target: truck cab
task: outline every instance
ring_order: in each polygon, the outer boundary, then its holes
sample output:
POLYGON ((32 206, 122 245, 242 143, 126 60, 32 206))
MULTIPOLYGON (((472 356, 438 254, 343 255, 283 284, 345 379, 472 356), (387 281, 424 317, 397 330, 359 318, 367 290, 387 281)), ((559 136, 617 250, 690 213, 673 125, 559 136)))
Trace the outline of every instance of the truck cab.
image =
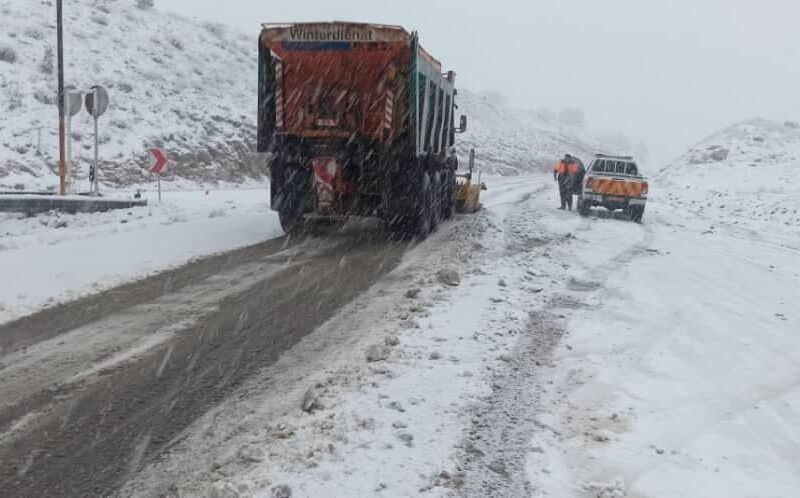
POLYGON ((637 223, 641 222, 644 213, 649 187, 633 157, 597 154, 591 162, 581 185, 578 201, 578 209, 581 215, 588 215, 592 207, 598 206, 614 211, 619 209, 623 210, 637 223))

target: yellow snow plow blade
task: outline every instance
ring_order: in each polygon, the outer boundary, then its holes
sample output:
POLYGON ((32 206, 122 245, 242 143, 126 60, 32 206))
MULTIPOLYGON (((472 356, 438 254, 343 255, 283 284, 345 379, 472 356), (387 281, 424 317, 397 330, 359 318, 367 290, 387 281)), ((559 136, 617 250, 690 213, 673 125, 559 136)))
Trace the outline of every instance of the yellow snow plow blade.
POLYGON ((475 170, 475 149, 470 150, 469 169, 467 173, 457 175, 455 195, 455 199, 456 211, 460 213, 474 213, 480 210, 482 206, 480 202, 480 194, 482 190, 487 190, 486 185, 480 181, 480 171, 478 171, 477 181, 473 183, 473 177, 475 170))

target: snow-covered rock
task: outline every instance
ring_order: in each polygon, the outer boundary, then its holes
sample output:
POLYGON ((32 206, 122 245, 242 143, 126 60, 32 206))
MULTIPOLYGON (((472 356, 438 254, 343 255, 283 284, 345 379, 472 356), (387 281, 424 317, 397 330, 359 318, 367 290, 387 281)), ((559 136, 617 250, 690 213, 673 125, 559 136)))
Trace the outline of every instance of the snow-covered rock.
POLYGON ((461 281, 461 277, 457 270, 451 269, 442 269, 437 273, 437 277, 440 282, 445 285, 452 286, 458 286, 461 281))
POLYGON ((307 391, 303 398, 302 405, 301 407, 303 412, 312 413, 316 410, 321 409, 322 407, 319 397, 315 389, 312 388, 307 391))
POLYGON ((366 358, 368 362, 377 362, 387 360, 390 354, 388 346, 381 344, 373 344, 367 348, 366 353, 366 358))
POLYGON ((800 130, 791 121, 782 124, 762 119, 751 119, 730 126, 715 133, 690 149, 673 164, 678 165, 706 164, 714 162, 727 161, 731 166, 742 165, 770 164, 779 165, 796 161, 800 155, 800 130))
POLYGON ((292 494, 291 489, 288 485, 281 485, 273 488, 272 493, 273 498, 291 498, 292 494))

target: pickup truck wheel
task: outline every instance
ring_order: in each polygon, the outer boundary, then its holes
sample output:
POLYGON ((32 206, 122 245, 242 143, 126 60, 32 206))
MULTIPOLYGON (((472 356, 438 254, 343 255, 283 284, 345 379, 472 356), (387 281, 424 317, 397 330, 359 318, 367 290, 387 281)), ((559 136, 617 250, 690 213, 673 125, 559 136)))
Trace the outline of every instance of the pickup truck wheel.
POLYGON ((578 211, 581 216, 588 216, 590 213, 590 206, 586 203, 580 198, 579 198, 577 202, 577 207, 578 211))
POLYGON ((632 221, 636 222, 637 223, 641 223, 642 221, 643 216, 645 207, 643 206, 637 206, 632 208, 632 221))

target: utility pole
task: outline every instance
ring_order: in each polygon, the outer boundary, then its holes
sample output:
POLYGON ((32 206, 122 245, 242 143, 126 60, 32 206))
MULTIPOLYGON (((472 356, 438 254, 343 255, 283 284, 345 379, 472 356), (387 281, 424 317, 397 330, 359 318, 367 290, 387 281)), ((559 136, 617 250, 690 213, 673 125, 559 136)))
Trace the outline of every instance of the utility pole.
POLYGON ((58 101, 59 123, 59 173, 60 179, 59 188, 59 192, 62 196, 66 194, 66 179, 65 136, 66 132, 65 127, 65 103, 64 80, 63 45, 63 27, 62 0, 56 0, 57 6, 57 36, 58 80, 58 101))

